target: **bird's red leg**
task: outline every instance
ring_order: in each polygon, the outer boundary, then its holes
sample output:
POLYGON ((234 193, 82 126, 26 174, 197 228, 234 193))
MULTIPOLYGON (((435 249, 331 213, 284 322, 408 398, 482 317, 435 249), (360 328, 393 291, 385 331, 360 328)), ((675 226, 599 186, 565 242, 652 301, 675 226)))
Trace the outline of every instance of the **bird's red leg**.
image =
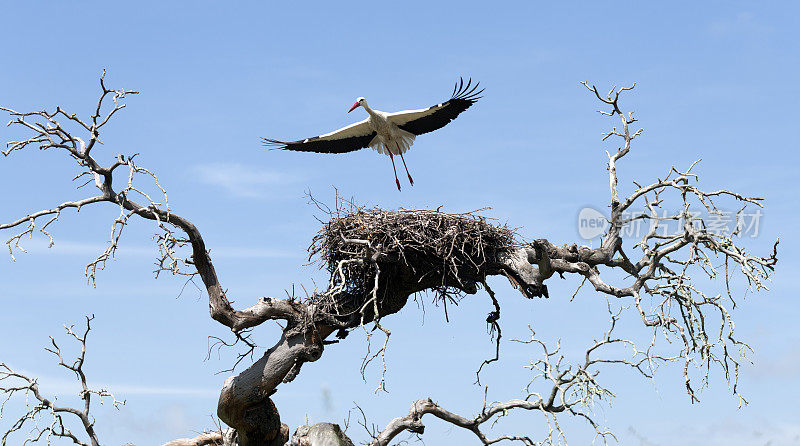
POLYGON ((401 187, 396 172, 396 167, 394 161, 392 152, 389 150, 388 146, 384 145, 384 146, 389 154, 392 162, 394 173, 395 178, 398 191, 401 191, 401 187))
POLYGON ((407 175, 411 185, 413 186, 414 182, 409 172, 406 164, 404 160, 403 153, 399 146, 399 145, 396 140, 395 142, 399 153, 405 169, 407 173, 407 175))

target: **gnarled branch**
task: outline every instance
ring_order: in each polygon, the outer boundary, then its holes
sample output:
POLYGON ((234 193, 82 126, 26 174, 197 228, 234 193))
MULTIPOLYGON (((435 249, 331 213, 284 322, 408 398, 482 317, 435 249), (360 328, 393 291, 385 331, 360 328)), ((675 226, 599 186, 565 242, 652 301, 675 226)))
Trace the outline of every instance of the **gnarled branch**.
MULTIPOLYGON (((88 120, 60 109, 26 113, 0 107, 12 116, 11 124, 33 133, 29 138, 7 143, 4 156, 34 146, 66 152, 83 170, 74 180, 83 179, 97 188, 97 194, 71 201, 1 224, 0 230, 21 230, 6 241, 12 256, 22 240, 38 230, 55 243, 47 229, 64 211, 107 201, 121 212, 111 225, 110 241, 106 250, 87 266, 86 275, 91 282, 115 252, 125 227, 136 216, 155 222, 161 231, 157 238, 160 254, 157 271, 200 276, 208 293, 211 317, 237 334, 273 319, 286 321, 280 340, 249 368, 225 381, 218 404, 219 417, 237 430, 239 446, 254 444, 279 444, 288 440, 288 431, 270 398, 280 383, 292 381, 304 363, 319 359, 332 332, 343 338, 348 330, 372 323, 389 337, 381 319, 402 310, 412 294, 432 289, 445 309, 465 295, 474 294, 490 275, 504 275, 526 298, 548 296, 546 282, 554 275, 577 274, 599 293, 629 302, 644 326, 682 345, 676 357, 683 361, 685 384, 691 401, 697 400, 689 367, 697 358, 706 382, 711 366, 721 366, 736 395, 740 355, 750 348, 735 337, 729 306, 735 305, 727 280, 737 270, 753 290, 765 289, 777 261, 777 241, 768 257, 752 255, 736 242, 742 228, 730 233, 716 231, 707 216, 720 215, 723 200, 742 206, 737 216, 748 206, 762 207, 761 199, 726 190, 705 191, 696 186, 694 164, 684 171, 671 167, 664 178, 638 188, 626 198, 620 195, 618 166, 642 131, 629 128, 638 120, 622 110, 619 98, 633 87, 614 89, 604 96, 595 87, 584 84, 611 111, 600 111, 622 123, 603 135, 603 140, 620 139, 621 145, 608 156, 610 195, 609 227, 597 249, 575 244, 557 245, 544 238, 528 242, 506 228, 491 224, 477 214, 448 214, 437 211, 387 211, 354 207, 343 213, 338 208, 310 251, 320 253, 331 277, 326 290, 312 294, 306 301, 260 297, 248 308, 235 310, 222 287, 199 229, 187 219, 171 211, 165 190, 154 173, 139 165, 135 155, 117 155, 110 164, 103 166, 92 156, 103 129, 124 105, 121 100, 137 92, 108 89, 100 78, 101 96, 88 120), (717 279, 721 262, 725 266, 726 294, 705 293, 692 279, 698 274, 717 279), (647 221, 651 227, 633 247, 623 246, 623 230, 628 224, 647 221), (629 277, 618 283, 604 280, 602 271, 623 270, 629 277), (666 211, 669 195, 676 195, 678 210, 666 211), (667 222, 680 222, 680 228, 671 234, 665 231, 667 222), (151 182, 149 191, 136 183, 141 177, 151 182), (712 327, 710 314, 719 315, 719 325, 712 327), (632 214, 635 205, 643 211, 632 214)), ((363 366, 386 353, 386 344, 365 356, 363 366)), ((438 406, 423 402, 418 409, 445 414, 438 406)), ((543 399, 540 407, 569 409, 565 403, 548 406, 543 399)))

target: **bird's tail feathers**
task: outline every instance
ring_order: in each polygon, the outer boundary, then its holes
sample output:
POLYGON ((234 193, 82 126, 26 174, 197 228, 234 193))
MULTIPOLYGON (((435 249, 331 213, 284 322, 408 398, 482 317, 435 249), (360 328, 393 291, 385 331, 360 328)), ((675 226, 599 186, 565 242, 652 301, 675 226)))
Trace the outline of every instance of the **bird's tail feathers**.
MULTIPOLYGON (((392 155, 399 155, 406 152, 410 149, 414 142, 416 135, 398 128, 400 137, 394 141, 390 142, 388 145, 392 155)), ((382 139, 378 136, 376 136, 369 142, 369 147, 381 154, 389 155, 389 151, 387 151, 382 139)))

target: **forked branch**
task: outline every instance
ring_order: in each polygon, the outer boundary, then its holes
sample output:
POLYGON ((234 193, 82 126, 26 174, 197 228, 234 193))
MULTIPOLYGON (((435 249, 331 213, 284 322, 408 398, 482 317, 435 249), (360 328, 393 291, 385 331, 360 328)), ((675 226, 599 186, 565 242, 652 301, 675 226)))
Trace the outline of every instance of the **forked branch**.
MULTIPOLYGON (((735 273, 753 291, 765 289, 777 262, 777 240, 767 256, 752 255, 739 241, 745 229, 738 220, 752 208, 761 209, 761 200, 724 189, 706 191, 698 187, 694 164, 684 170, 671 166, 664 177, 646 185, 633 181, 635 189, 626 197, 620 192, 618 166, 643 130, 630 127, 638 120, 622 110, 621 98, 635 87, 615 88, 605 95, 589 84, 583 83, 606 109, 600 112, 620 122, 601 138, 621 143, 608 154, 610 209, 607 229, 597 248, 572 244, 558 245, 544 238, 526 241, 511 229, 490 222, 475 213, 449 214, 437 210, 391 211, 337 206, 309 250, 331 274, 327 289, 313 294, 304 301, 261 297, 247 309, 235 310, 221 285, 200 232, 191 222, 171 211, 165 190, 154 173, 139 165, 135 155, 116 155, 108 165, 102 165, 93 157, 103 129, 125 105, 121 102, 134 91, 108 89, 102 76, 100 97, 88 120, 57 107, 55 111, 20 112, 0 107, 12 116, 11 125, 24 129, 30 136, 7 144, 4 156, 31 147, 64 152, 81 167, 79 188, 93 184, 97 192, 0 224, 0 230, 17 230, 6 242, 12 255, 23 248, 21 241, 38 231, 54 243, 49 229, 65 210, 106 202, 119 208, 106 250, 87 266, 86 275, 90 283, 115 253, 126 226, 137 217, 155 222, 161 233, 156 237, 160 253, 156 271, 200 277, 208 291, 211 316, 242 339, 243 331, 271 320, 286 321, 280 340, 246 370, 225 382, 218 405, 219 417, 237 430, 239 446, 288 441, 288 427, 282 425, 270 397, 280 383, 294 380, 304 363, 319 359, 331 333, 343 338, 348 330, 372 324, 389 338, 382 319, 403 309, 412 294, 431 290, 445 309, 485 286, 496 308, 487 319, 491 334, 497 333, 496 355, 480 367, 499 359, 500 345, 499 304, 485 284, 487 276, 502 275, 526 298, 549 296, 546 282, 554 275, 576 274, 602 295, 622 300, 652 334, 652 344, 645 350, 646 363, 622 361, 649 376, 654 362, 682 361, 686 389, 691 401, 697 400, 693 363, 700 369, 700 388, 707 383, 711 367, 720 367, 736 396, 740 362, 750 347, 734 336, 732 279, 735 273), (733 231, 719 231, 713 220, 726 212, 726 207, 736 208, 737 226, 733 231), (637 243, 627 247, 622 240, 626 227, 643 222, 650 224, 637 243), (704 279, 715 280, 725 277, 725 293, 703 291, 704 279), (625 279, 606 280, 604 271, 624 271, 625 279), (669 341, 672 350, 658 355, 660 336, 669 341), (149 181, 149 187, 140 186, 142 179, 149 181), (670 232, 670 222, 679 226, 670 232)), ((544 349, 545 360, 531 364, 553 387, 539 398, 533 393, 513 407, 553 414, 565 411, 586 418, 604 440, 607 434, 579 409, 587 401, 610 394, 593 380, 589 368, 610 361, 593 356, 606 345, 628 342, 607 337, 588 351, 585 364, 565 369, 541 340, 530 340, 544 349)), ((412 409, 413 414, 432 413, 478 433, 481 423, 506 412, 502 402, 489 405, 474 419, 459 418, 429 400, 421 400, 412 409)), ((387 343, 366 355, 362 366, 385 355, 387 343)), ((397 425, 412 431, 418 420, 411 415, 397 425)), ((524 437, 490 439, 479 435, 485 445, 504 439, 527 441, 524 437)), ((35 381, 17 390, 32 392, 35 381)), ((613 324, 622 313, 613 314, 613 324)))
POLYGON ((609 365, 621 365, 634 369, 644 377, 651 378, 654 369, 660 364, 677 359, 660 357, 649 352, 638 350, 632 341, 618 337, 614 332, 623 309, 613 310, 609 302, 610 325, 608 330, 586 350, 583 361, 567 365, 564 355, 560 351, 560 344, 553 349, 536 337, 532 328, 530 339, 513 341, 538 346, 543 354, 537 359, 533 359, 528 367, 533 373, 533 377, 526 387, 526 393, 523 399, 514 399, 503 402, 495 401, 484 405, 479 414, 469 418, 450 412, 430 399, 413 402, 408 415, 393 419, 383 431, 373 436, 372 446, 386 446, 398 435, 404 431, 420 434, 424 432, 422 415, 431 414, 444 421, 473 432, 482 444, 488 445, 504 441, 517 441, 529 446, 543 444, 566 444, 566 437, 559 423, 559 414, 566 413, 583 419, 595 430, 596 436, 606 444, 609 439, 616 439, 613 433, 601 426, 593 411, 599 403, 611 399, 614 395, 597 381, 602 367, 609 365), (482 425, 487 424, 493 425, 501 418, 518 411, 539 412, 544 418, 547 429, 542 439, 534 441, 527 435, 502 435, 491 438, 483 432, 482 425))
MULTIPOLYGON (((45 441, 49 444, 52 438, 63 438, 82 446, 97 446, 101 445, 94 427, 94 418, 90 415, 92 395, 96 395, 102 405, 104 399, 110 399, 114 408, 124 405, 125 401, 119 401, 106 389, 92 389, 87 383, 87 379, 83 369, 86 355, 86 343, 94 316, 88 316, 86 320, 86 329, 76 333, 74 325, 65 326, 68 336, 80 344, 80 353, 74 361, 66 361, 59 346, 53 337, 49 337, 52 344, 44 349, 56 356, 59 365, 73 373, 79 381, 81 389, 78 394, 83 403, 81 409, 57 405, 54 398, 45 396, 40 389, 37 379, 18 372, 5 363, 0 363, 0 393, 6 395, 0 407, 0 418, 7 402, 17 394, 24 394, 28 410, 14 422, 2 437, 2 445, 6 446, 16 434, 27 427, 28 437, 24 440, 24 444, 45 441), (83 432, 73 431, 69 426, 73 424, 72 419, 77 419, 83 432), (49 416, 50 420, 44 425, 40 425, 41 421, 49 416)), ((21 444, 16 440, 12 444, 21 444)))

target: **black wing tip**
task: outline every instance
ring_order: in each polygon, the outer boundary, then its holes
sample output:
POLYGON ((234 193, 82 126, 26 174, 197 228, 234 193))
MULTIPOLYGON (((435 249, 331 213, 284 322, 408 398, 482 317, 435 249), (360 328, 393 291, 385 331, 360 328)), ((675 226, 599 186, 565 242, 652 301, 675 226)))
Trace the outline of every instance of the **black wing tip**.
POLYGON ((450 100, 465 100, 471 103, 475 102, 482 97, 480 95, 485 90, 483 89, 478 90, 480 83, 476 81, 473 86, 471 76, 465 85, 462 76, 460 79, 455 85, 454 91, 450 100))
POLYGON ((286 150, 288 147, 288 142, 267 138, 261 137, 262 145, 272 150, 286 150))

